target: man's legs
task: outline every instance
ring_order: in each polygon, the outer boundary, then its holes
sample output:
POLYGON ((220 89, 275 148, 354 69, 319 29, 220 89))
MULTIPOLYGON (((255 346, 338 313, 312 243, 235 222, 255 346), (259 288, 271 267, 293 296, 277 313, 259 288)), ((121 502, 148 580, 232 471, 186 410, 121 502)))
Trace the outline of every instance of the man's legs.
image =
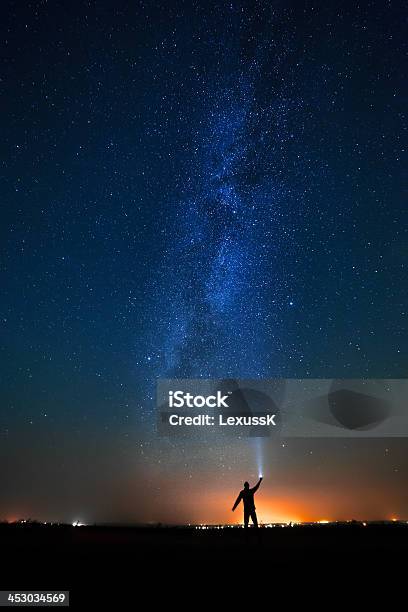
POLYGON ((251 513, 251 517, 254 527, 257 528, 258 526, 258 524, 256 512, 254 509, 251 513))
POLYGON ((249 520, 250 516, 250 513, 244 510, 244 526, 246 530, 248 527, 249 520))

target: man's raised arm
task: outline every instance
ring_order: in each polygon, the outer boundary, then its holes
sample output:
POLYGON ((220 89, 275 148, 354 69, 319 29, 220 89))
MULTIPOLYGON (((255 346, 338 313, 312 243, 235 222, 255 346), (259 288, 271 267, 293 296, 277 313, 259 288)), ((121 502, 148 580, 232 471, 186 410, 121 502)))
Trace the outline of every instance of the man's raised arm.
POLYGON ((237 498, 232 509, 232 511, 234 511, 240 502, 242 498, 242 493, 240 493, 237 498))
POLYGON ((251 489, 252 493, 255 493, 258 489, 261 483, 262 479, 262 477, 260 477, 258 483, 251 489))

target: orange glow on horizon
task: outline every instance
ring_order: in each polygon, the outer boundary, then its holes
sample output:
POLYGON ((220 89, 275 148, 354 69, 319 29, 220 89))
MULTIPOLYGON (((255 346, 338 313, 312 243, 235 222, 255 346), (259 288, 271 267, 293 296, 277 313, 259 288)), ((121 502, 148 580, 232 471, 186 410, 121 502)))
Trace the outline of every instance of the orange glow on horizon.
MULTIPOLYGON (((293 523, 316 522, 320 519, 320 516, 316 516, 306 509, 304 504, 300 504, 297 499, 284 499, 279 497, 263 495, 256 499, 256 509, 259 523, 267 524, 270 523, 293 523)), ((217 524, 238 525, 243 523, 243 508, 241 503, 233 513, 231 509, 234 499, 230 503, 226 508, 225 493, 214 493, 210 496, 206 496, 205 507, 194 499, 194 511, 189 522, 192 524, 217 524)))
MULTIPOLYGON (((359 521, 394 520, 398 521, 397 514, 391 514, 385 508, 385 500, 370 494, 360 498, 355 498, 349 495, 335 495, 324 490, 298 490, 294 492, 285 487, 270 491, 262 489, 255 499, 256 508, 259 524, 280 523, 316 523, 325 524, 337 521, 341 522, 355 520, 359 521)), ((173 508, 178 524, 216 524, 237 525, 243 523, 243 507, 241 503, 234 512, 230 511, 239 491, 214 489, 203 497, 202 491, 193 492, 189 499, 189 504, 185 504, 186 499, 178 500, 177 508, 173 508)))
MULTIPOLYGON (((265 525, 274 523, 289 524, 316 523, 325 524, 338 521, 343 522, 355 520, 360 522, 381 521, 391 521, 396 523, 404 519, 405 513, 403 508, 389 500, 374 489, 351 491, 347 494, 329 487, 322 488, 298 485, 296 488, 288 485, 282 486, 273 486, 263 485, 255 497, 256 510, 259 524, 265 525)), ((179 525, 243 525, 243 507, 242 502, 233 513, 232 507, 240 488, 235 488, 234 483, 213 483, 211 488, 207 488, 206 481, 200 483, 186 495, 176 495, 172 487, 161 492, 162 503, 152 508, 149 503, 141 514, 135 517, 134 508, 140 500, 127 497, 126 504, 127 513, 120 516, 119 522, 179 525)), ((11 509, 11 513, 1 520, 11 523, 30 518, 40 521, 72 522, 72 518, 63 516, 41 516, 34 510, 30 512, 11 509)), ((79 509, 78 516, 82 516, 79 509)), ((95 522, 100 522, 98 517, 95 522)))

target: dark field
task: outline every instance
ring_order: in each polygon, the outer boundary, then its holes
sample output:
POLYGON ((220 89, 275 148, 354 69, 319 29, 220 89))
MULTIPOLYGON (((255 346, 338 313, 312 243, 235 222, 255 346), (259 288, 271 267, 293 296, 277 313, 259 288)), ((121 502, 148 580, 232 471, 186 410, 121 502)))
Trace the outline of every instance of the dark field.
POLYGON ((107 597, 128 595, 133 592, 134 596, 149 583, 158 585, 159 591, 182 581, 204 580, 210 590, 212 584, 220 586, 220 578, 226 577, 231 570, 236 575, 243 572, 250 582, 252 573, 258 582, 267 574, 272 581, 295 579, 297 575, 309 574, 317 578, 327 573, 334 580, 349 581, 351 577, 360 577, 367 572, 379 577, 401 563, 397 560, 406 558, 408 551, 408 524, 375 524, 364 527, 358 524, 261 528, 257 531, 250 529, 248 533, 236 528, 199 530, 188 528, 132 527, 13 525, 2 524, 0 528, 2 568, 0 589, 58 589, 71 591, 71 605, 79 601, 91 603, 95 596, 101 602, 107 597))

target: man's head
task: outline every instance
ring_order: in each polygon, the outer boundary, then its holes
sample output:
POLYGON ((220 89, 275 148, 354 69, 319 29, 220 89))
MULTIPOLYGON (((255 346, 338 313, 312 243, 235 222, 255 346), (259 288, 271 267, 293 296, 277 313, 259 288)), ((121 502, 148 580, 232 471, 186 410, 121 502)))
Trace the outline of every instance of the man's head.
POLYGON ((246 482, 244 482, 244 489, 249 489, 249 484, 246 480, 246 482))

